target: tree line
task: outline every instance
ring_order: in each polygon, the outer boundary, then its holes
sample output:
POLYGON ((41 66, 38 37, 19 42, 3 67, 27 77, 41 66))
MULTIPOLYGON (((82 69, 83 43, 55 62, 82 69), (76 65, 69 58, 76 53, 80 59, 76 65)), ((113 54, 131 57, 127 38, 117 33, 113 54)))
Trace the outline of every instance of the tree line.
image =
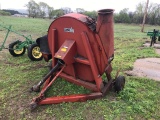
POLYGON ((19 12, 15 10, 11 10, 3 9, 4 10, 0 10, 0 14, 3 15, 9 16, 12 15, 17 14, 21 14, 19 12))
MULTIPOLYGON (((142 2, 143 3, 139 3, 136 7, 136 10, 134 12, 130 12, 128 8, 125 8, 118 13, 115 13, 114 15, 114 19, 116 23, 131 23, 140 24, 142 23, 145 12, 145 7, 146 3, 142 2)), ((154 3, 150 3, 147 10, 147 14, 145 23, 147 24, 156 25, 160 25, 160 4, 154 3)))
POLYGON ((12 14, 9 12, 7 12, 3 10, 0 10, 0 15, 5 16, 10 16, 12 14))
MULTIPOLYGON (((97 12, 95 11, 87 11, 81 8, 76 8, 76 10, 74 11, 71 10, 71 8, 65 7, 59 9, 55 9, 44 2, 41 2, 37 3, 33 0, 30 0, 25 6, 27 7, 28 15, 29 17, 38 18, 47 18, 45 17, 52 19, 53 17, 53 19, 69 13, 75 12, 83 14, 88 16, 96 20, 97 18, 97 12)), ((143 19, 145 12, 145 7, 146 3, 142 2, 136 6, 136 10, 134 12, 130 12, 128 8, 125 8, 118 13, 114 13, 114 19, 115 23, 129 23, 142 24, 143 19)), ((154 3, 150 3, 148 7, 147 13, 148 13, 146 17, 146 24, 156 25, 160 25, 160 4, 154 3)), ((8 12, 10 11, 0 11, 0 15, 10 15, 8 12)))
MULTIPOLYGON (((56 18, 66 14, 74 12, 70 9, 72 8, 67 7, 64 7, 59 9, 55 9, 44 2, 41 2, 37 3, 33 0, 30 0, 25 6, 27 7, 28 15, 29 17, 38 18, 43 18, 47 17, 51 19, 52 18, 56 18)), ((85 11, 85 10, 81 8, 77 8, 76 11, 78 13, 86 14, 87 15, 93 18, 96 18, 97 14, 96 11, 85 11)))
MULTIPOLYGON (((29 17, 39 17, 43 18, 47 16, 50 18, 56 18, 68 13, 72 13, 73 12, 71 9, 71 8, 66 7, 54 10, 54 8, 50 6, 43 2, 37 3, 33 0, 30 0, 26 5, 29 15, 29 17)), ((146 3, 145 2, 141 2, 136 6, 136 10, 134 12, 130 12, 128 8, 125 8, 118 13, 115 13, 114 15, 114 19, 115 23, 131 23, 140 24, 142 23, 145 12, 145 7, 146 3)), ((146 17, 146 24, 156 25, 160 25, 160 4, 154 3, 150 3, 148 7, 148 13, 146 17)), ((95 19, 97 18, 97 12, 95 11, 85 11, 85 10, 81 8, 77 8, 75 12, 79 13, 84 14, 95 19)))

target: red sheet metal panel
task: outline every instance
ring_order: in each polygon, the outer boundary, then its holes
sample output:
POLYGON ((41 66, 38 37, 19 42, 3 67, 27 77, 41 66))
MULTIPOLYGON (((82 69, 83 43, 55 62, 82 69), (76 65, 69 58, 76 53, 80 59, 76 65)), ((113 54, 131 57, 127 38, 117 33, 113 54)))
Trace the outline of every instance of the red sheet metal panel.
MULTIPOLYGON (((65 40, 71 40, 75 41, 76 47, 76 55, 72 56, 75 60, 73 66, 72 64, 72 69, 74 69, 76 78, 79 78, 86 81, 91 81, 95 82, 95 78, 93 74, 93 70, 92 70, 91 66, 86 64, 89 60, 86 49, 82 39, 82 33, 85 33, 87 37, 89 44, 90 47, 93 54, 93 60, 98 74, 101 75, 104 73, 105 69, 108 65, 107 61, 113 54, 114 47, 113 44, 113 36, 112 15, 110 11, 109 15, 107 14, 109 21, 106 22, 106 24, 102 24, 100 28, 97 27, 96 29, 99 29, 98 34, 97 32, 92 30, 88 25, 89 22, 92 22, 91 18, 87 16, 81 14, 73 13, 65 15, 53 21, 49 28, 48 33, 48 40, 50 51, 51 49, 52 56, 56 56, 55 55, 63 44, 64 44, 65 40), (100 42, 98 41, 96 36, 100 36, 99 37, 100 42), (54 31, 54 36, 53 34, 53 30, 57 30, 55 31, 57 32, 54 31), (101 46, 100 44, 101 41, 101 46)), ((72 74, 73 76, 73 71, 67 71, 66 70, 67 74, 72 74)), ((98 20, 96 24, 100 26, 100 20, 98 20)))

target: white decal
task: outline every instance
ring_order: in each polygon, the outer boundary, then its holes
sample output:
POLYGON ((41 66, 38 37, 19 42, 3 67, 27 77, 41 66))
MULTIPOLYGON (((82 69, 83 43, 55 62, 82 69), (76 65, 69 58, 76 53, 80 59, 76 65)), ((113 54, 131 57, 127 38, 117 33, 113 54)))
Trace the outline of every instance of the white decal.
POLYGON ((71 26, 71 28, 64 28, 64 32, 70 32, 74 33, 74 30, 71 26))

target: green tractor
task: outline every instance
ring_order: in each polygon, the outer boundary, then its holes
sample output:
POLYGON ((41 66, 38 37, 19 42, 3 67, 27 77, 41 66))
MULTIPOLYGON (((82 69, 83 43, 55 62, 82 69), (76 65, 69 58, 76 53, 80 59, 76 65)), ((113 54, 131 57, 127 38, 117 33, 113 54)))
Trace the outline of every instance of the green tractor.
POLYGON ((150 36, 151 40, 150 47, 153 45, 155 44, 153 43, 156 43, 157 38, 159 42, 160 40, 160 34, 159 30, 155 30, 155 29, 151 32, 147 32, 147 36, 150 36))

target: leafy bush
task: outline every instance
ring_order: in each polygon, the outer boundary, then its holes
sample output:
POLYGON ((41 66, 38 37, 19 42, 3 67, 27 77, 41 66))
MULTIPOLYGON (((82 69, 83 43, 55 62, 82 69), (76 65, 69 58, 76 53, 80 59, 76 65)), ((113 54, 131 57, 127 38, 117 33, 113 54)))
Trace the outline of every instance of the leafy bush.
POLYGON ((2 10, 0 10, 0 15, 6 16, 10 16, 11 14, 8 12, 6 12, 2 10))

